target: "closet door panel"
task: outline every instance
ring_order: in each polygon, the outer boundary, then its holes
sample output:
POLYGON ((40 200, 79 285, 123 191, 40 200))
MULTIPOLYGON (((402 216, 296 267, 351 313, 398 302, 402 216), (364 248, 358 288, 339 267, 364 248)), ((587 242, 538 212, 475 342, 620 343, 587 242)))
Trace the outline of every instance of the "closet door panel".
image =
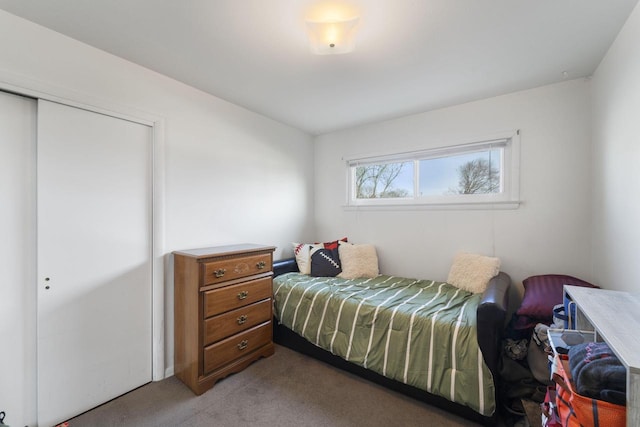
POLYGON ((151 304, 152 274, 151 261, 152 233, 151 191, 152 187, 151 128, 137 123, 46 101, 38 101, 37 183, 38 299, 38 420, 40 425, 54 425, 151 381, 152 351, 151 304))
POLYGON ((0 283, 0 339, 3 344, 0 354, 0 376, 2 384, 0 388, 0 410, 7 412, 5 422, 10 425, 34 425, 36 421, 36 333, 35 242, 35 194, 36 104, 35 100, 0 91, 0 269, 2 276, 0 283))

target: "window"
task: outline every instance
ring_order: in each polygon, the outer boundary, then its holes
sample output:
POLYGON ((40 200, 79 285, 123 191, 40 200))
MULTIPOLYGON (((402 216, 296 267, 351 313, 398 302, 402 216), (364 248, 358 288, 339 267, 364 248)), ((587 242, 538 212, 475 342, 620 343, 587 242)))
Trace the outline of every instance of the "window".
POLYGON ((508 136, 471 143, 421 151, 350 159, 347 162, 349 181, 348 206, 396 206, 401 205, 430 206, 451 206, 470 205, 477 207, 486 204, 502 204, 506 207, 518 207, 519 135, 515 133, 508 136))

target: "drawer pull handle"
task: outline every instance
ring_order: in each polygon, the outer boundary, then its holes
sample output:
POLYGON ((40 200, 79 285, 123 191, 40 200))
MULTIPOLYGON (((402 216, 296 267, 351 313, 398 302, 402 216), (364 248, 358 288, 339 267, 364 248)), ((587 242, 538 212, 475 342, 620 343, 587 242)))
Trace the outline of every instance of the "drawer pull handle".
POLYGON ((216 278, 220 278, 224 276, 226 272, 226 270, 224 269, 219 269, 214 271, 214 274, 216 278))
POLYGON ((237 344, 237 348, 240 350, 243 350, 247 348, 248 344, 248 340, 244 340, 237 344))
POLYGON ((261 261, 256 264, 257 269, 259 269, 260 270, 265 268, 266 267, 266 263, 263 261, 261 261))
POLYGON ((241 315, 237 320, 238 325, 242 325, 243 324, 248 320, 248 316, 246 315, 241 315))
POLYGON ((236 295, 239 300, 243 300, 246 299, 248 295, 248 291, 242 291, 236 295))

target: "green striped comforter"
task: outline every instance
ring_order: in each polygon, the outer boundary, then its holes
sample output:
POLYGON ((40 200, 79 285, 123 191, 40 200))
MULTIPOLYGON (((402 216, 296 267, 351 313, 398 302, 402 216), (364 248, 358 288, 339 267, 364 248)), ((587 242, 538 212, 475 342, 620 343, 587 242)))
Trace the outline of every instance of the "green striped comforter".
POLYGON ((296 273, 288 273, 274 278, 274 313, 280 323, 317 345, 345 359, 388 377, 424 390, 469 407, 483 415, 492 415, 495 409, 494 385, 491 373, 485 364, 477 343, 476 310, 480 300, 480 294, 472 294, 445 283, 382 275, 375 278, 350 280, 328 277, 313 277, 296 273))

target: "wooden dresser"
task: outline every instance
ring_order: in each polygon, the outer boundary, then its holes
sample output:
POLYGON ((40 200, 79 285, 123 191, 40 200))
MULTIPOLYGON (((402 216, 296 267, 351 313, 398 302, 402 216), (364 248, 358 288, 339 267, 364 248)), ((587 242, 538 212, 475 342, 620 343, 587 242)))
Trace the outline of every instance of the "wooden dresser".
POLYGON ((201 394, 213 386, 215 382, 229 375, 240 371, 259 358, 272 355, 274 351, 272 336, 272 301, 273 253, 275 247, 250 244, 240 244, 174 252, 174 319, 175 375, 197 394, 201 394))

